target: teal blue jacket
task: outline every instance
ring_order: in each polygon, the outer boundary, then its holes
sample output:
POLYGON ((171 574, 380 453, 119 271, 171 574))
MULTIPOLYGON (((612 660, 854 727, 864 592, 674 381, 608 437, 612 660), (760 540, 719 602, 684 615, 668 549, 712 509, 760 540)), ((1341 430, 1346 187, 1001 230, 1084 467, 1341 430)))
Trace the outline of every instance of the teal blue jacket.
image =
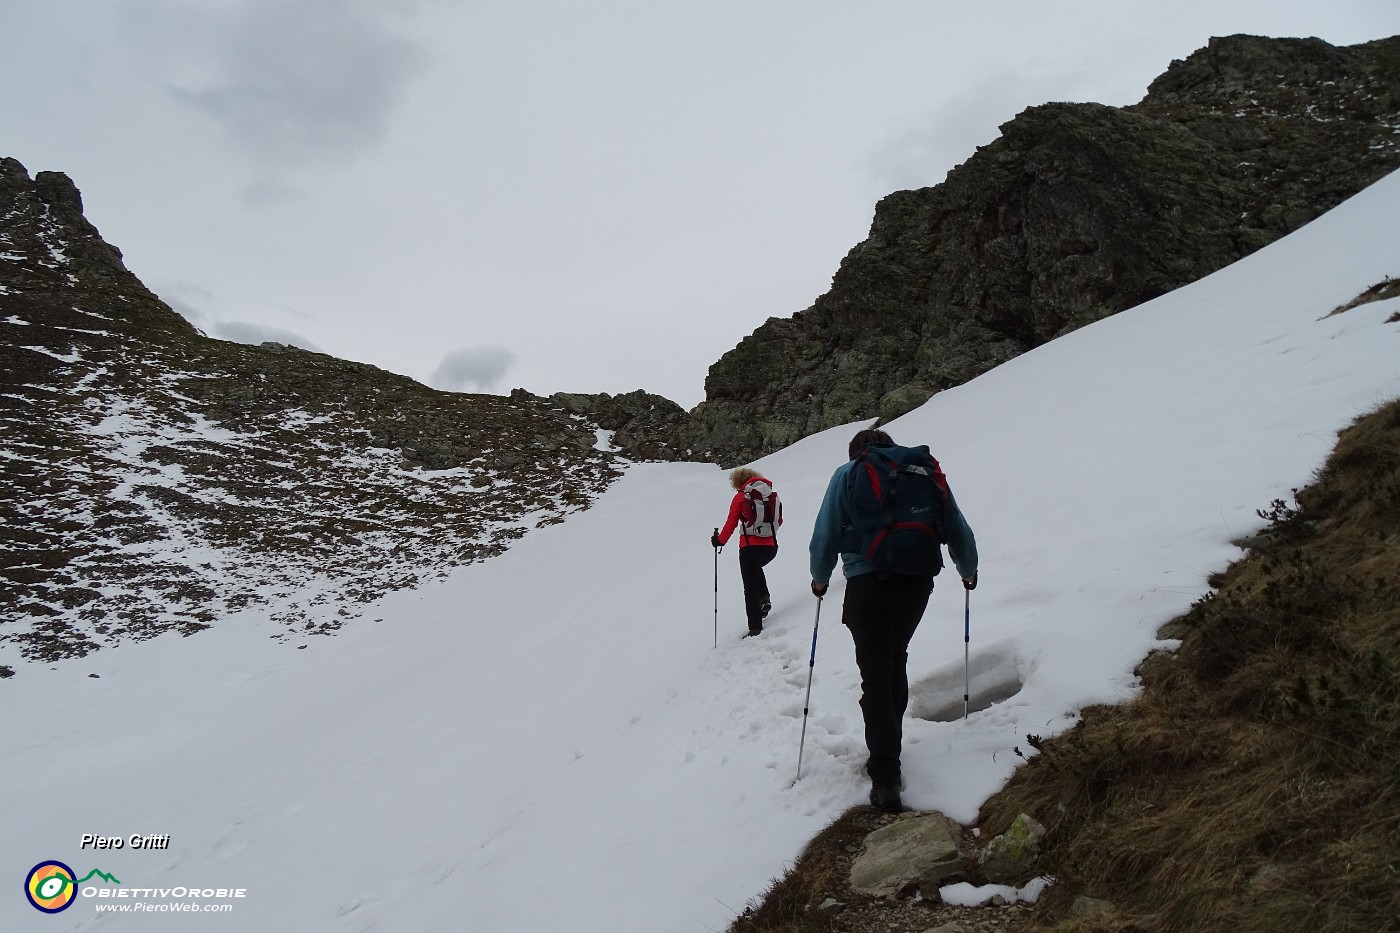
MULTIPOLYGON (((875 565, 860 554, 840 551, 845 530, 851 523, 846 502, 846 477, 852 466, 850 461, 837 469, 831 477, 816 519, 809 547, 811 579, 816 583, 828 584, 839 553, 842 562, 844 575, 847 579, 875 571, 875 565)), ((950 492, 943 536, 954 565, 962 578, 971 579, 977 575, 978 557, 974 535, 950 492)))

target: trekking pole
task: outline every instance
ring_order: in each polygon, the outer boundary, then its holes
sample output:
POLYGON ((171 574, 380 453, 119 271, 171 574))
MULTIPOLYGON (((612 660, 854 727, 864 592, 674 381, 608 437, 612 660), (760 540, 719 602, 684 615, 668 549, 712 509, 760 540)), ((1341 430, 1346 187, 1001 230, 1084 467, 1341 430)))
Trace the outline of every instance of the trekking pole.
MULTIPOLYGON (((718 558, 720 551, 720 547, 714 547, 714 554, 715 571, 714 582, 714 647, 717 648, 717 627, 718 605, 718 558)), ((714 535, 717 536, 718 528, 714 528, 714 535)))
POLYGON ((970 590, 965 589, 965 682, 964 705, 964 720, 968 715, 969 706, 970 684, 969 663, 968 659, 970 640, 970 590))
POLYGON ((809 665, 809 678, 804 702, 803 721, 799 749, 799 754, 796 777, 794 781, 794 785, 800 780, 803 751, 805 744, 805 731, 807 722, 815 660, 815 653, 822 600, 822 596, 817 596, 818 601, 812 639, 811 654, 809 665))

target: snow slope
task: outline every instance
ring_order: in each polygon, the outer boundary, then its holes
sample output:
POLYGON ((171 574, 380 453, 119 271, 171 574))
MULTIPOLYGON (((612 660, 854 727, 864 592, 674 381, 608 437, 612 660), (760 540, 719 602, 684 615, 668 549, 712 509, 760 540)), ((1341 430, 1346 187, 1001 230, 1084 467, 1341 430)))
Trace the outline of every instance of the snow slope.
MULTIPOLYGON (((501 557, 459 570, 449 580, 385 598, 360 624, 296 650, 267 637, 282 629, 248 612, 190 639, 162 637, 1 682, 0 855, 0 930, 536 931, 719 931, 838 812, 865 799, 857 674, 839 617, 840 582, 823 603, 801 781, 794 782, 817 601, 807 591, 806 538, 823 487, 857 425, 813 436, 758 463, 784 495, 787 521, 770 575, 775 607, 763 638, 739 641, 744 628, 734 548, 720 557, 716 649, 715 564, 707 538, 728 507, 724 473, 698 464, 637 464, 588 511, 525 537, 501 557), (121 885, 91 879, 68 911, 44 917, 18 893, 28 870, 47 858, 115 875, 121 885), (244 889, 229 912, 189 917, 166 909, 205 903, 169 889, 244 889), (170 834, 168 849, 81 848, 81 835, 170 834), (148 910, 105 915, 98 907, 139 904, 148 910)), ((980 541, 982 585, 972 595, 970 665, 975 712, 963 721, 963 590, 944 576, 911 648, 912 708, 906 727, 906 802, 968 820, 1014 769, 1027 735, 1068 729, 1084 705, 1132 697, 1136 662, 1157 645, 1156 629, 1206 591, 1205 577, 1239 554, 1230 542, 1263 524, 1254 511, 1307 481, 1345 422, 1400 390, 1400 299, 1324 316, 1382 278, 1400 273, 1400 175, 1393 175, 1288 238, 1198 283, 1060 339, 932 401, 888 427, 897 441, 932 444, 980 541)))

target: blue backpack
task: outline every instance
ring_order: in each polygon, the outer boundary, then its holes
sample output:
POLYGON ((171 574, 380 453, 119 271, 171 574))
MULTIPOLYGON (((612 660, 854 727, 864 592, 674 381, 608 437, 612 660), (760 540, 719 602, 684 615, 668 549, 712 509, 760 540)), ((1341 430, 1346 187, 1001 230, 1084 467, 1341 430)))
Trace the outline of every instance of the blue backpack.
POLYGON ((875 565, 877 574, 935 575, 942 569, 942 531, 950 497, 946 478, 927 447, 869 446, 850 465, 846 480, 846 507, 851 518, 841 550, 858 553, 875 565))

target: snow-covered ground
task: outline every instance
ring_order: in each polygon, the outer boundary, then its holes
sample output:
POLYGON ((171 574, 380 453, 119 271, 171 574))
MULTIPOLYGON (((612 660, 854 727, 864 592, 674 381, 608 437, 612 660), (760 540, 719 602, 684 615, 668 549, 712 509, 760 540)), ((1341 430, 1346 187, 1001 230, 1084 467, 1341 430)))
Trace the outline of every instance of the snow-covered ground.
MULTIPOLYGON (((722 929, 830 818, 866 796, 857 675, 835 584, 821 615, 801 781, 794 781, 817 602, 808 591, 806 540, 820 494, 857 425, 817 434, 758 463, 786 501, 780 554, 769 570, 775 608, 762 638, 739 640, 744 627, 734 549, 720 557, 717 648, 712 528, 723 520, 730 494, 721 470, 700 464, 637 464, 588 511, 528 535, 500 557, 459 570, 447 580, 389 596, 336 637, 282 643, 278 625, 247 612, 192 638, 166 636, 0 681, 0 812, 5 814, 0 843, 0 930, 536 931, 709 931, 722 929), (55 858, 92 877, 67 911, 45 917, 19 893, 32 866, 55 858), (83 849, 82 836, 169 835, 168 849, 83 849), (208 902, 233 908, 192 917, 169 909, 208 902)), ((1400 175, 1393 175, 1285 240, 1196 284, 1055 341, 931 402, 888 427, 897 441, 932 445, 980 541, 981 583, 971 600, 972 715, 963 720, 963 589, 944 576, 911 648, 912 710, 906 729, 906 802, 968 821, 1016 767, 1028 733, 1047 735, 1069 728, 1085 705, 1132 697, 1134 666, 1157 645, 1156 630, 1206 591, 1205 577, 1240 554, 1230 542, 1263 524, 1254 511, 1309 480, 1347 421, 1400 391, 1400 299, 1327 313, 1400 268, 1400 175)))

